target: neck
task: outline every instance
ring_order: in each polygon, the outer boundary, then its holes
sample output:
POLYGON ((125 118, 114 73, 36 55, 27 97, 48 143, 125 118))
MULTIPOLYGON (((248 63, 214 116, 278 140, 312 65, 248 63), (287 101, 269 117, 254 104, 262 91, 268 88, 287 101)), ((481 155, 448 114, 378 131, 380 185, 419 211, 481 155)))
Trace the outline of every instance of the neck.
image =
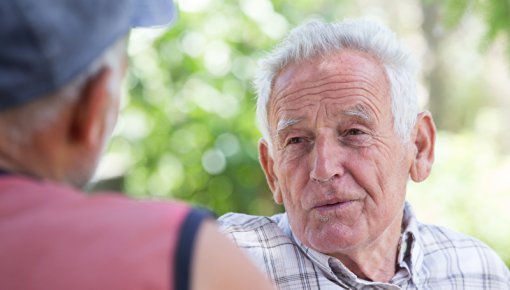
POLYGON ((0 170, 10 173, 15 174, 38 177, 44 177, 40 176, 39 172, 43 171, 43 168, 38 168, 45 162, 41 162, 36 158, 31 158, 33 155, 33 150, 23 150, 23 148, 7 146, 2 146, 6 144, 0 144, 0 170), (32 167, 28 167, 25 161, 24 162, 25 158, 20 158, 21 155, 27 156, 27 160, 31 160, 32 167))
MULTIPOLYGON (((81 155, 75 154, 71 154, 78 150, 83 142, 76 142, 73 136, 77 135, 72 118, 78 118, 79 114, 76 113, 78 106, 76 105, 67 104, 58 112, 57 117, 48 120, 44 119, 44 124, 39 126, 34 124, 35 121, 30 119, 25 123, 20 119, 12 116, 20 115, 36 109, 22 107, 18 110, 6 113, 7 115, 0 114, 0 136, 8 136, 5 138, 0 138, 0 168, 14 174, 29 176, 39 179, 68 183, 67 178, 70 172, 76 166, 70 166, 71 163, 76 162, 81 155), (28 132, 24 132, 25 127, 28 132)), ((35 103, 31 106, 43 106, 39 103, 35 103)))
MULTIPOLYGON (((39 179, 58 180, 58 176, 56 170, 54 155, 61 150, 60 148, 52 147, 48 145, 47 139, 52 139, 49 137, 44 139, 42 134, 35 133, 27 137, 28 138, 26 142, 18 142, 14 143, 7 138, 0 141, 0 168, 5 171, 14 174, 29 176, 39 179)), ((54 139, 56 137, 50 136, 54 139)))
POLYGON ((370 281, 385 282, 389 282, 394 276, 396 272, 400 238, 401 234, 402 214, 396 218, 390 226, 380 237, 360 249, 356 249, 347 253, 334 256, 340 260, 348 269, 359 277, 370 281))

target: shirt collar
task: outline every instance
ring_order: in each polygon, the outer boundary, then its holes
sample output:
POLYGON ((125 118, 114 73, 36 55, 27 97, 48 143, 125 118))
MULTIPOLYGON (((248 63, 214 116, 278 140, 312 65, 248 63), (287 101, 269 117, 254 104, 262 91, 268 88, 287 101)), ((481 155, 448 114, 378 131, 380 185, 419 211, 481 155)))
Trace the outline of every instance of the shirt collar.
POLYGON ((400 242, 400 250, 398 256, 397 262, 401 268, 407 269, 410 273, 412 279, 415 283, 423 263, 423 249, 420 242, 419 224, 417 220, 412 206, 407 201, 404 208, 403 225, 403 230, 400 242))
MULTIPOLYGON (((418 279, 417 275, 420 271, 423 261, 423 253, 422 248, 419 242, 419 233, 418 222, 415 216, 414 211, 409 203, 405 202, 399 253, 398 252, 397 263, 401 269, 396 274, 395 279, 397 275, 404 276, 408 276, 416 284, 418 279)), ((310 260, 328 275, 336 277, 340 276, 344 281, 349 280, 353 281, 358 280, 357 276, 341 263, 338 259, 319 252, 304 245, 294 234, 289 224, 286 212, 278 223, 283 232, 293 240, 310 260)))

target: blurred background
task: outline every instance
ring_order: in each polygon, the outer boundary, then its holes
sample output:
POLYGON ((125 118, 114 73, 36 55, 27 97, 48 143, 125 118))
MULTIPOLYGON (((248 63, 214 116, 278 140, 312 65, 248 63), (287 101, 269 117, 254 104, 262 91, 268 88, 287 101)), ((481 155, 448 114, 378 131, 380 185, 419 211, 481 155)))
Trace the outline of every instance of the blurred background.
POLYGON ((510 266, 510 196, 510 0, 396 0, 392 1, 360 0, 301 0, 285 1, 253 0, 180 0, 178 4, 180 12, 174 27, 169 30, 132 32, 129 49, 131 67, 125 82, 121 116, 107 153, 101 164, 91 191, 109 189, 125 191, 134 197, 178 198, 212 209, 219 215, 231 211, 269 216, 284 209, 274 204, 258 162, 257 143, 260 137, 254 122, 255 101, 251 83, 258 60, 295 26, 310 19, 333 21, 356 17, 366 17, 383 23, 395 31, 412 50, 422 65, 419 81, 419 97, 422 108, 432 111, 438 130, 436 161, 430 178, 421 184, 409 183, 408 197, 421 221, 446 226, 479 238, 494 248, 510 266))

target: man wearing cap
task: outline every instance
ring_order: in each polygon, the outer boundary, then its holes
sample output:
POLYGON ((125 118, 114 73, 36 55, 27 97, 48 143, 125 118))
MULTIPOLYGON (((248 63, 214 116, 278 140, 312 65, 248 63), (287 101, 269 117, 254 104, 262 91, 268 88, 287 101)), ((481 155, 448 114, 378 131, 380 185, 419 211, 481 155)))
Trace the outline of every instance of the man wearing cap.
POLYGON ((132 26, 163 25, 169 23, 174 13, 172 2, 162 0, 130 1, 90 0, 5 0, 0 2, 0 289, 25 289, 269 289, 270 285, 233 244, 221 235, 207 213, 176 202, 136 202, 117 194, 107 193, 89 197, 74 189, 86 184, 94 172, 99 157, 114 126, 118 112, 120 82, 126 69, 126 35, 132 26))

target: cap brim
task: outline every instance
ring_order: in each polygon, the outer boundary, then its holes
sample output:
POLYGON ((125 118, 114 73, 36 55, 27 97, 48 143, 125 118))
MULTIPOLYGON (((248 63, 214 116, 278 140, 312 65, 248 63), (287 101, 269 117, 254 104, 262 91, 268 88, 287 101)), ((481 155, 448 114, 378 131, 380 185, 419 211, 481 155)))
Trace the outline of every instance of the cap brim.
POLYGON ((132 27, 145 27, 164 26, 168 26, 172 25, 175 20, 177 16, 177 11, 174 5, 172 0, 133 0, 133 12, 132 27))

